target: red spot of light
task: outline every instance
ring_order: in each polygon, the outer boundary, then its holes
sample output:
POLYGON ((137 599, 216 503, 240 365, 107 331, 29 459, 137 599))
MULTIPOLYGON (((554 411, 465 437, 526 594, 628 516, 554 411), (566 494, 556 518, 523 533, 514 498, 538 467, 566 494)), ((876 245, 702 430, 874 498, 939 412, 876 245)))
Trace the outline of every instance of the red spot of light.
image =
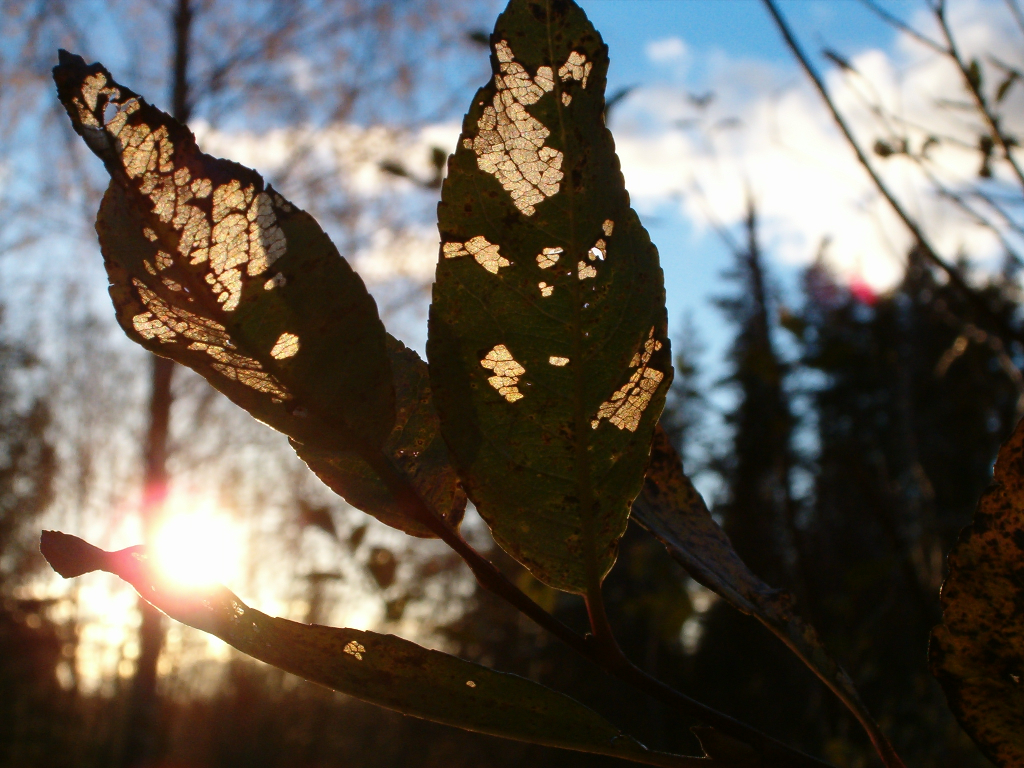
POLYGON ((850 282, 848 286, 849 293, 856 301, 869 306, 873 306, 876 302, 878 297, 874 290, 860 277, 855 277, 850 282))

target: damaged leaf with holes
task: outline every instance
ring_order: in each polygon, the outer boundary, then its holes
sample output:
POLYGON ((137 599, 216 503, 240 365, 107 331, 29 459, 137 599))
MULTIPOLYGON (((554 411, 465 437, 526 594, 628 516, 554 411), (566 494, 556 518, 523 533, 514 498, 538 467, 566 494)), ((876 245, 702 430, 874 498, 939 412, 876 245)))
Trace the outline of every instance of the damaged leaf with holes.
POLYGON ((190 130, 115 81, 102 66, 63 52, 54 72, 59 94, 75 129, 104 163, 112 179, 96 222, 118 319, 128 336, 152 351, 191 367, 252 415, 288 435, 332 488, 360 508, 413 535, 433 535, 422 522, 407 518, 367 464, 380 455, 411 475, 429 504, 456 526, 465 503, 440 439, 427 388, 424 363, 386 334, 367 289, 312 217, 289 203, 251 169, 201 153, 190 130), (406 399, 396 404, 394 374, 406 399))
POLYGON ((633 498, 641 487, 652 435, 671 377, 662 273, 656 250, 629 204, 611 135, 602 121, 608 50, 582 10, 572 2, 513 0, 498 21, 491 43, 493 78, 473 99, 442 192, 438 223, 442 241, 431 310, 428 347, 431 380, 444 435, 465 488, 501 546, 548 585, 582 594, 600 581, 612 566, 633 498))
MULTIPOLYGON (((100 569, 116 575, 133 585, 140 595, 174 619, 218 637, 249 656, 339 692, 411 716, 500 737, 649 763, 655 755, 601 716, 567 696, 532 681, 425 648, 396 636, 352 629, 307 625, 269 616, 248 606, 221 585, 196 591, 163 579, 152 565, 143 546, 109 553, 71 535, 49 531, 43 533, 40 549, 55 570, 67 579, 100 569)), ((680 764, 673 757, 667 764, 680 764)))
MULTIPOLYGON (((427 366, 414 351, 388 334, 387 345, 392 364, 396 397, 396 422, 384 446, 384 451, 409 480, 424 501, 455 529, 461 524, 467 500, 449 459, 431 396, 427 366)), ((360 456, 357 451, 344 449, 322 450, 314 445, 303 445, 293 440, 292 444, 298 454, 321 480, 355 507, 372 513, 382 522, 416 536, 433 537, 433 533, 421 523, 405 515, 401 503, 392 490, 360 456)))
POLYGON ((1001 766, 1024 766, 1024 421, 1000 450, 995 466, 993 482, 980 499, 972 524, 964 529, 948 558, 949 574, 941 589, 942 623, 933 630, 929 650, 931 670, 944 689, 950 708, 968 734, 994 763, 1001 766))

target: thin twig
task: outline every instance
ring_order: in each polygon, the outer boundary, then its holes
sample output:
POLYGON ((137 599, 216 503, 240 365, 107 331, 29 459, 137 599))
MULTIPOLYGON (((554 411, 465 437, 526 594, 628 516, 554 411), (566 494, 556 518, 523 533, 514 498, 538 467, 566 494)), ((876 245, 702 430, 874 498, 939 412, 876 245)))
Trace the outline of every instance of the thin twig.
POLYGON ((965 84, 975 103, 977 110, 982 116, 987 124, 993 138, 1003 152, 1005 158, 1014 171, 1023 191, 1024 189, 1024 171, 1013 156, 1010 145, 999 126, 999 119, 991 110, 981 90, 981 83, 972 76, 960 54, 953 35, 946 18, 944 7, 940 6, 935 9, 935 14, 948 46, 948 56, 954 62, 961 73, 965 84))
POLYGON ((978 188, 970 189, 969 194, 980 199, 994 211, 998 214, 1000 218, 1004 221, 1007 227, 1019 235, 1024 236, 1024 225, 1014 219, 1006 209, 996 200, 994 196, 978 188))
MULTIPOLYGON (((997 237, 1009 256, 1019 263, 1024 263, 1024 259, 1016 251, 999 226, 984 214, 976 209, 966 200, 964 195, 947 187, 929 167, 925 157, 908 152, 905 155, 917 166, 940 196, 950 201, 959 208, 978 225, 990 231, 997 237)), ((966 193, 982 200, 1003 219, 1007 227, 1024 235, 1024 230, 1001 208, 985 194, 976 188, 972 188, 966 193)))
POLYGON ((932 245, 919 225, 909 214, 878 174, 857 141, 845 119, 839 111, 813 66, 797 41, 773 0, 762 0, 777 26, 786 44, 818 91, 858 160, 878 190, 911 233, 920 251, 947 275, 950 281, 980 313, 990 320, 1009 339, 1019 339, 1017 331, 1010 326, 1004 317, 995 312, 986 299, 969 285, 956 267, 946 261, 932 245))
POLYGON ((1023 259, 996 224, 982 213, 976 210, 965 200, 963 196, 947 188, 935 179, 931 179, 939 195, 953 203, 978 225, 992 232, 1000 242, 1007 254, 1018 264, 1024 263, 1023 259))
POLYGON ((1022 33, 1024 33, 1024 12, 1015 0, 1004 0, 1022 33))
POLYGON ((503 599, 540 626, 550 632, 579 654, 614 676, 645 694, 701 721, 724 733, 753 747, 760 754, 764 768, 832 768, 829 764, 800 752, 759 731, 675 690, 633 665, 617 648, 582 637, 533 601, 465 540, 460 533, 429 508, 404 475, 379 451, 366 451, 364 458, 395 496, 399 505, 434 532, 462 558, 483 588, 503 599))
MULTIPOLYGON (((946 187, 926 165, 927 158, 923 153, 917 154, 910 151, 905 139, 900 138, 892 122, 898 123, 904 129, 909 128, 931 133, 928 128, 884 108, 881 98, 871 82, 855 69, 850 68, 851 73, 855 75, 871 89, 874 102, 855 90, 866 108, 880 119, 893 139, 904 142, 902 153, 918 166, 941 196, 948 199, 959 207, 978 224, 992 231, 1000 241, 1004 248, 1015 260, 1022 260, 999 227, 994 222, 971 206, 961 193, 957 193, 946 187)), ((967 193, 980 199, 1000 217, 1008 228, 1024 236, 1024 228, 1018 223, 990 196, 974 186, 967 193)), ((977 147, 954 137, 942 135, 936 137, 947 143, 952 143, 973 151, 977 147)), ((859 0, 864 3, 870 3, 870 0, 859 0)), ((997 61, 998 66, 1008 67, 997 61)))
POLYGON ((936 52, 943 54, 948 54, 948 50, 941 45, 878 5, 872 0, 859 0, 859 2, 888 24, 921 43, 936 52))

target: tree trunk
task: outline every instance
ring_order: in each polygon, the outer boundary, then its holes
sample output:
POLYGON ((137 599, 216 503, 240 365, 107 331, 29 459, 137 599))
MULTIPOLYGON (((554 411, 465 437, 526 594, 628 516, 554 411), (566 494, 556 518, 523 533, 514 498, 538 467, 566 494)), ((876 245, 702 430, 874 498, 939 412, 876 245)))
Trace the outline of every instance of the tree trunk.
MULTIPOLYGON (((157 755, 157 727, 158 719, 157 668, 164 637, 163 614, 139 597, 138 605, 141 616, 138 641, 139 651, 130 697, 125 744, 121 763, 123 768, 143 768, 155 763, 157 755)), ((144 476, 141 512, 145 543, 152 546, 167 494, 167 462, 170 416, 173 401, 172 384, 175 363, 168 358, 154 357, 152 370, 149 424, 143 448, 144 460, 144 476)), ((174 38, 172 91, 171 96, 173 117, 184 123, 189 119, 191 108, 189 98, 188 75, 190 36, 193 15, 192 0, 178 0, 172 20, 174 38)))

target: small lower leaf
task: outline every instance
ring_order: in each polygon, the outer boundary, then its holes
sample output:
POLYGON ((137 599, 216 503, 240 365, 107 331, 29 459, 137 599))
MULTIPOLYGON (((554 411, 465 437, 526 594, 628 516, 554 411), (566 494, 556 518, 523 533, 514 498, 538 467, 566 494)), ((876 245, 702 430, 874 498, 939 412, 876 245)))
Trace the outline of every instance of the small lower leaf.
POLYGON ((949 706, 962 726, 989 759, 1000 766, 1024 766, 1024 421, 1000 450, 995 466, 993 482, 981 497, 972 524, 964 529, 948 558, 949 574, 941 588, 942 623, 933 630, 929 651, 931 669, 945 691, 949 706))
POLYGON ((222 585, 193 592, 163 580, 152 566, 142 546, 108 553, 68 534, 46 531, 42 536, 40 548, 47 560, 62 572, 80 574, 95 570, 108 571, 131 583, 144 598, 176 620, 215 635, 247 655, 345 694, 415 717, 500 737, 665 766, 708 766, 707 761, 652 752, 598 715, 569 697, 521 677, 495 671, 396 637, 367 631, 302 624, 268 616, 246 605, 222 585))
POLYGON ((668 551, 698 582, 717 593, 736 609, 757 619, 782 641, 829 687, 860 722, 879 751, 891 759, 890 765, 903 765, 864 705, 848 674, 828 653, 813 627, 796 614, 793 596, 788 593, 765 584, 750 570, 735 551, 728 537, 711 516, 702 498, 684 472, 680 458, 660 424, 655 431, 650 463, 644 486, 633 507, 633 518, 662 542, 668 551))

